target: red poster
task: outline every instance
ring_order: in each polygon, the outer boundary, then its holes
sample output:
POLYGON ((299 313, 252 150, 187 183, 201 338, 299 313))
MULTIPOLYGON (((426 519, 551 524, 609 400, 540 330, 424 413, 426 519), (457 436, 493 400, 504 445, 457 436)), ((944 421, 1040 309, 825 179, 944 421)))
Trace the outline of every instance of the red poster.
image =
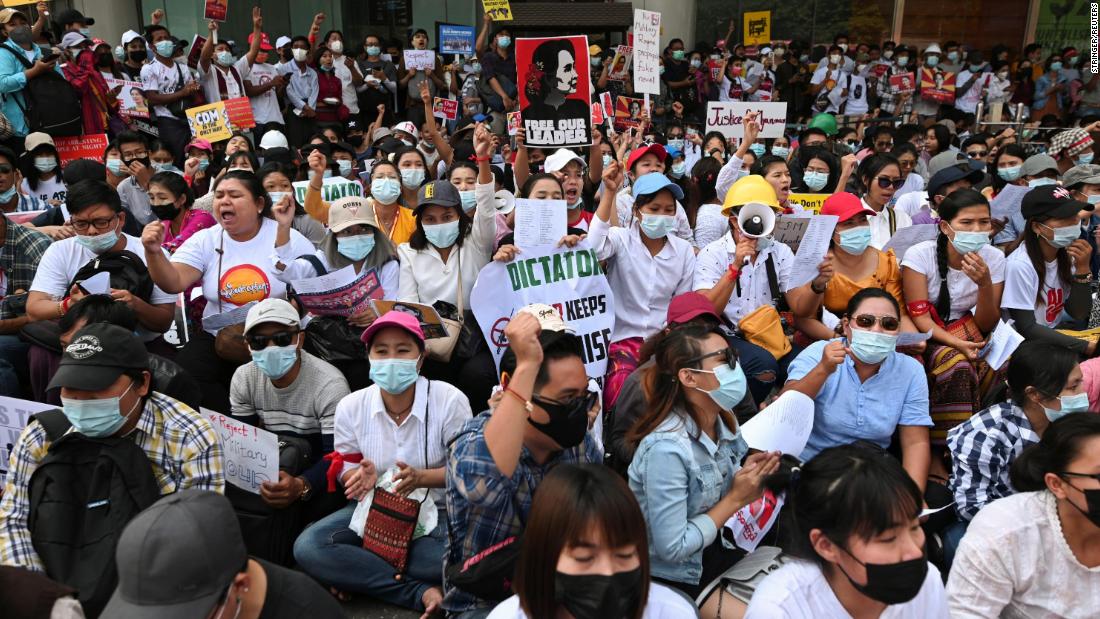
POLYGON ((628 128, 636 128, 640 125, 640 121, 645 104, 644 99, 619 96, 616 103, 614 124, 617 131, 623 131, 628 128))
POLYGON ((886 73, 889 68, 889 64, 875 64, 873 70, 875 76, 880 77, 886 74, 886 73))
POLYGON ((54 138, 55 146, 58 152, 62 165, 78 159, 90 159, 98 161, 102 161, 108 142, 106 134, 94 134, 72 137, 62 137, 54 138))
POLYGON ((205 44, 206 38, 199 35, 195 35, 187 57, 187 65, 193 69, 197 70, 202 48, 205 44))
POLYGON ((516 41, 516 63, 518 70, 519 105, 526 136, 525 144, 534 147, 565 147, 586 146, 591 144, 591 125, 589 59, 587 36, 577 36, 546 38, 521 38, 516 41))
POLYGON ((208 20, 225 21, 227 14, 227 4, 228 0, 205 0, 205 7, 204 18, 208 20))
POLYGON ((237 98, 229 99, 224 102, 230 125, 236 130, 250 129, 256 126, 250 102, 247 97, 239 97, 237 98))
POLYGON ((436 96, 433 101, 433 114, 435 117, 442 118, 449 120, 456 120, 458 115, 458 104, 457 100, 445 99, 436 96))
POLYGON ((592 111, 592 122, 593 126, 598 126, 604 122, 604 114, 602 105, 599 103, 593 103, 591 107, 592 111))
POLYGON ((935 69, 922 68, 920 80, 921 98, 941 103, 954 103, 955 97, 955 86, 956 74, 935 69))
POLYGON ((897 94, 910 93, 915 90, 915 77, 913 73, 904 73, 890 76, 889 81, 892 91, 897 94))

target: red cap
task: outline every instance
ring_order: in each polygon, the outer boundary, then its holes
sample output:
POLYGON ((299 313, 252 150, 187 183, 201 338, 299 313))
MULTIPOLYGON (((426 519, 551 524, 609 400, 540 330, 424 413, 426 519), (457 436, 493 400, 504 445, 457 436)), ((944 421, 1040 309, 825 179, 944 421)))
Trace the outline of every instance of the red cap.
POLYGON ((635 164, 639 159, 647 154, 655 154, 662 163, 666 161, 667 157, 667 153, 664 147, 660 144, 655 143, 647 146, 636 149, 630 154, 627 164, 627 170, 632 170, 635 164))
POLYGON ((716 320, 721 320, 712 303, 702 294, 698 292, 688 292, 676 296, 671 299, 667 312, 667 321, 668 325, 685 323, 701 315, 713 316, 716 320))
MULTIPOLYGON (((261 38, 260 51, 273 51, 274 49, 266 33, 261 33, 261 38)), ((250 46, 254 39, 255 33, 253 33, 248 36, 247 40, 250 46)))
POLYGON ((874 211, 864 206, 860 198, 849 192, 839 192, 835 193, 825 200, 820 211, 821 215, 835 215, 839 217, 838 223, 844 222, 862 213, 872 216, 876 214, 874 211))
POLYGON ((423 343, 425 338, 419 322, 418 318, 407 312, 398 310, 392 310, 377 319, 365 330, 361 336, 361 340, 369 347, 372 338, 375 333, 384 328, 390 327, 394 327, 402 329, 414 336, 417 340, 423 343))

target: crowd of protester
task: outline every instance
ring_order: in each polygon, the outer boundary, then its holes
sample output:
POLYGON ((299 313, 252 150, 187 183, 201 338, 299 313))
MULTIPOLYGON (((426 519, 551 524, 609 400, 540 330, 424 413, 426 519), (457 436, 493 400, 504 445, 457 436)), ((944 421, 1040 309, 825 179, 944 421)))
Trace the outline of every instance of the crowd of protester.
MULTIPOLYGON (((97 38, 94 17, 39 4, 0 10, 0 396, 44 404, 11 439, 0 509, 0 607, 5 617, 338 617, 352 597, 370 597, 436 618, 1093 617, 1100 613, 1100 416, 1100 335, 1096 327, 1100 184, 1100 78, 1085 50, 857 40, 839 33, 828 46, 793 40, 746 47, 729 34, 716 44, 670 39, 660 55, 660 92, 627 132, 593 126, 591 145, 580 149, 527 147, 524 130, 508 131, 521 83, 511 26, 484 17, 472 56, 436 55, 435 69, 408 69, 402 51, 437 49, 424 29, 398 40, 372 34, 353 41, 318 14, 305 31, 269 35, 256 7, 247 39, 234 41, 211 20, 193 66, 187 63, 193 32, 175 32, 162 10, 115 42, 97 38), (536 302, 516 312, 503 330, 508 344, 496 360, 469 305, 486 265, 518 260, 516 198, 564 201, 568 226, 560 246, 592 248, 613 296, 605 375, 590 377, 581 337, 556 307, 536 302), (292 284, 343 269, 376 273, 379 300, 430 306, 461 327, 457 343, 440 355, 437 341, 410 312, 363 309, 345 317, 310 315, 292 284), (280 471, 254 494, 231 482, 226 430, 209 411, 278 435, 280 471), (803 194, 827 194, 818 212, 837 221, 824 260, 807 266, 755 221, 804 214, 803 194), (109 136, 101 159, 64 160, 34 95, 62 85, 78 96, 80 133, 109 136), (812 428, 801 453, 760 450, 741 431, 779 398, 810 401, 812 428), (758 114, 745 114, 740 140, 704 130, 710 101, 785 102, 788 122, 782 136, 764 139, 758 114), (192 137, 185 109, 247 96, 257 125, 216 143, 192 137), (925 70, 955 75, 954 103, 938 102, 889 78, 925 70), (780 510, 753 551, 736 539, 730 524, 763 508, 780 510), (151 118, 141 122, 123 112, 109 78, 137 82, 151 118), (994 333, 1004 325, 1023 340, 1004 364, 987 362, 994 333), (327 178, 357 183, 360 194, 326 200, 327 178), (899 231, 923 224, 932 234, 896 252, 899 231), (457 101, 456 120, 435 117, 436 97, 457 101)), ((615 45, 590 41, 591 97, 634 95, 631 67, 614 67, 615 45)))

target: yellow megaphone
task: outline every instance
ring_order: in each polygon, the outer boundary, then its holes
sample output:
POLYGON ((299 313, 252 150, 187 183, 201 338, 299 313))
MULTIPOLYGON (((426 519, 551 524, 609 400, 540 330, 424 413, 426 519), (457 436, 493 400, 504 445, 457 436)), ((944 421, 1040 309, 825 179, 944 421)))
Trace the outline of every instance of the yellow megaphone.
POLYGON ((748 203, 741 207, 738 217, 738 225, 742 234, 752 238, 758 238, 770 236, 775 229, 776 217, 775 210, 769 206, 758 203, 748 203))

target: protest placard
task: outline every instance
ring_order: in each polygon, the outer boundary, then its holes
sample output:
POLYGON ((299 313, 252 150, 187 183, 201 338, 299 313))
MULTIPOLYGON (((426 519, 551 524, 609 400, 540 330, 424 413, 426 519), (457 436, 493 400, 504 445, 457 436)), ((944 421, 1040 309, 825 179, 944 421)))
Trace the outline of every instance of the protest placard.
POLYGON ((787 244, 796 255, 789 277, 789 287, 795 288, 810 282, 818 276, 818 266, 828 252, 838 217, 834 215, 813 215, 806 212, 792 215, 784 215, 777 220, 773 237, 775 241, 787 244))
POLYGON ((404 51, 404 60, 405 68, 409 70, 434 70, 436 57, 434 51, 430 50, 425 50, 409 49, 404 51))
POLYGON ((256 126, 250 101, 248 97, 237 97, 239 98, 228 99, 224 101, 229 121, 230 127, 234 130, 244 130, 253 128, 256 126))
POLYGON ((201 51, 206 42, 206 38, 200 35, 196 34, 193 38, 192 44, 188 52, 187 61, 188 66, 193 69, 197 69, 199 60, 201 56, 201 51))
POLYGON ((227 6, 228 0, 205 0, 204 19, 208 20, 225 21, 227 17, 227 6))
POLYGON ((611 332, 614 325, 614 301, 612 292, 593 249, 585 240, 575 247, 547 247, 523 252, 517 259, 507 263, 493 261, 484 267, 471 293, 470 304, 498 366, 507 344, 504 331, 515 312, 531 303, 543 303, 555 307, 581 340, 587 375, 601 383, 606 370, 611 332))
POLYGON ((54 141, 62 166, 77 159, 89 159, 102 162, 103 154, 108 144, 107 134, 91 134, 82 136, 68 137, 56 137, 54 141))
POLYGON ((18 438, 32 415, 59 407, 54 405, 7 397, 0 396, 0 485, 1 487, 6 477, 11 451, 18 442, 18 438))
POLYGON ((372 299, 380 299, 383 293, 378 274, 376 269, 364 269, 357 275, 353 264, 341 269, 318 277, 292 281, 292 285, 299 301, 313 314, 348 317, 357 314, 367 308, 372 299))
POLYGON ((194 139, 203 139, 213 142, 229 139, 232 135, 228 114, 226 109, 225 102, 219 101, 214 103, 187 109, 186 113, 190 130, 194 139))
POLYGON ((149 108, 141 82, 110 78, 106 78, 106 82, 109 89, 119 88, 119 92, 116 98, 120 103, 119 114, 125 118, 149 118, 149 108))
POLYGON ((623 81, 629 76, 633 54, 633 48, 625 45, 618 45, 612 61, 611 68, 608 73, 608 78, 612 80, 623 81))
POLYGON ((771 138, 782 137, 786 124, 787 102, 730 102, 710 101, 707 106, 706 125, 706 132, 718 131, 728 138, 741 138, 744 134, 742 121, 747 112, 757 112, 757 123, 762 127, 758 137, 763 138, 771 138))
POLYGON ((754 552, 764 537, 771 529, 778 517, 784 502, 784 494, 777 495, 769 489, 765 489, 761 497, 737 511, 725 524, 724 526, 732 531, 734 542, 738 547, 750 553, 754 552))
POLYGON ((639 9, 634 9, 633 32, 633 44, 634 88, 635 92, 656 95, 660 95, 660 45, 661 13, 639 9))
MULTIPOLYGON (((321 194, 323 200, 330 203, 344 197, 363 195, 363 186, 360 182, 339 177, 323 178, 321 194)), ((295 197, 298 204, 305 204, 306 195, 309 185, 309 181, 297 181, 292 184, 295 192, 295 197)))
POLYGON ((513 19, 511 10, 509 0, 482 0, 483 8, 485 14, 489 15, 492 21, 508 21, 513 19))
POLYGON ((922 68, 920 75, 920 95, 922 99, 943 103, 954 103, 955 98, 956 74, 952 72, 946 72, 939 69, 922 68))
POLYGON ((450 54, 473 55, 476 35, 474 27, 454 24, 446 24, 440 23, 438 27, 438 39, 440 46, 440 52, 444 54, 450 54))
POLYGON ((643 99, 619 96, 616 101, 614 111, 614 125, 616 130, 621 132, 629 128, 635 128, 639 127, 643 116, 643 110, 645 110, 645 103, 643 99))
POLYGON ((417 319, 426 339, 433 339, 447 336, 447 331, 438 312, 433 306, 409 302, 373 299, 370 303, 373 310, 379 317, 390 311, 400 311, 411 315, 417 319))
POLYGON ((788 197, 788 203, 792 205, 797 205, 801 207, 803 211, 807 211, 815 213, 819 213, 824 201, 832 194, 804 193, 791 193, 788 197))
POLYGON ((450 120, 456 120, 458 115, 458 101, 456 100, 435 97, 433 100, 433 116, 450 120))
POLYGON ((913 72, 893 75, 889 76, 889 83, 892 91, 897 94, 910 93, 915 91, 915 77, 913 72))
POLYGON ((525 144, 530 147, 569 147, 591 145, 591 123, 588 40, 586 36, 545 38, 519 38, 516 43, 516 65, 519 69, 519 101, 522 120, 525 131, 525 144))
POLYGON ((568 215, 565 200, 549 200, 515 199, 515 208, 514 245, 524 249, 542 246, 554 246, 566 235, 568 215))
POLYGON ((770 43, 771 38, 771 10, 763 11, 745 12, 743 15, 743 29, 744 33, 743 42, 746 45, 757 45, 770 43))
POLYGON ((226 481, 246 491, 259 494, 261 485, 265 482, 277 482, 279 477, 279 439, 274 433, 248 424, 212 410, 201 408, 200 413, 212 424, 221 444, 224 461, 223 469, 226 481))
POLYGON ((511 112, 507 114, 507 127, 508 135, 512 136, 517 135, 518 130, 522 125, 521 113, 517 112, 511 112))

